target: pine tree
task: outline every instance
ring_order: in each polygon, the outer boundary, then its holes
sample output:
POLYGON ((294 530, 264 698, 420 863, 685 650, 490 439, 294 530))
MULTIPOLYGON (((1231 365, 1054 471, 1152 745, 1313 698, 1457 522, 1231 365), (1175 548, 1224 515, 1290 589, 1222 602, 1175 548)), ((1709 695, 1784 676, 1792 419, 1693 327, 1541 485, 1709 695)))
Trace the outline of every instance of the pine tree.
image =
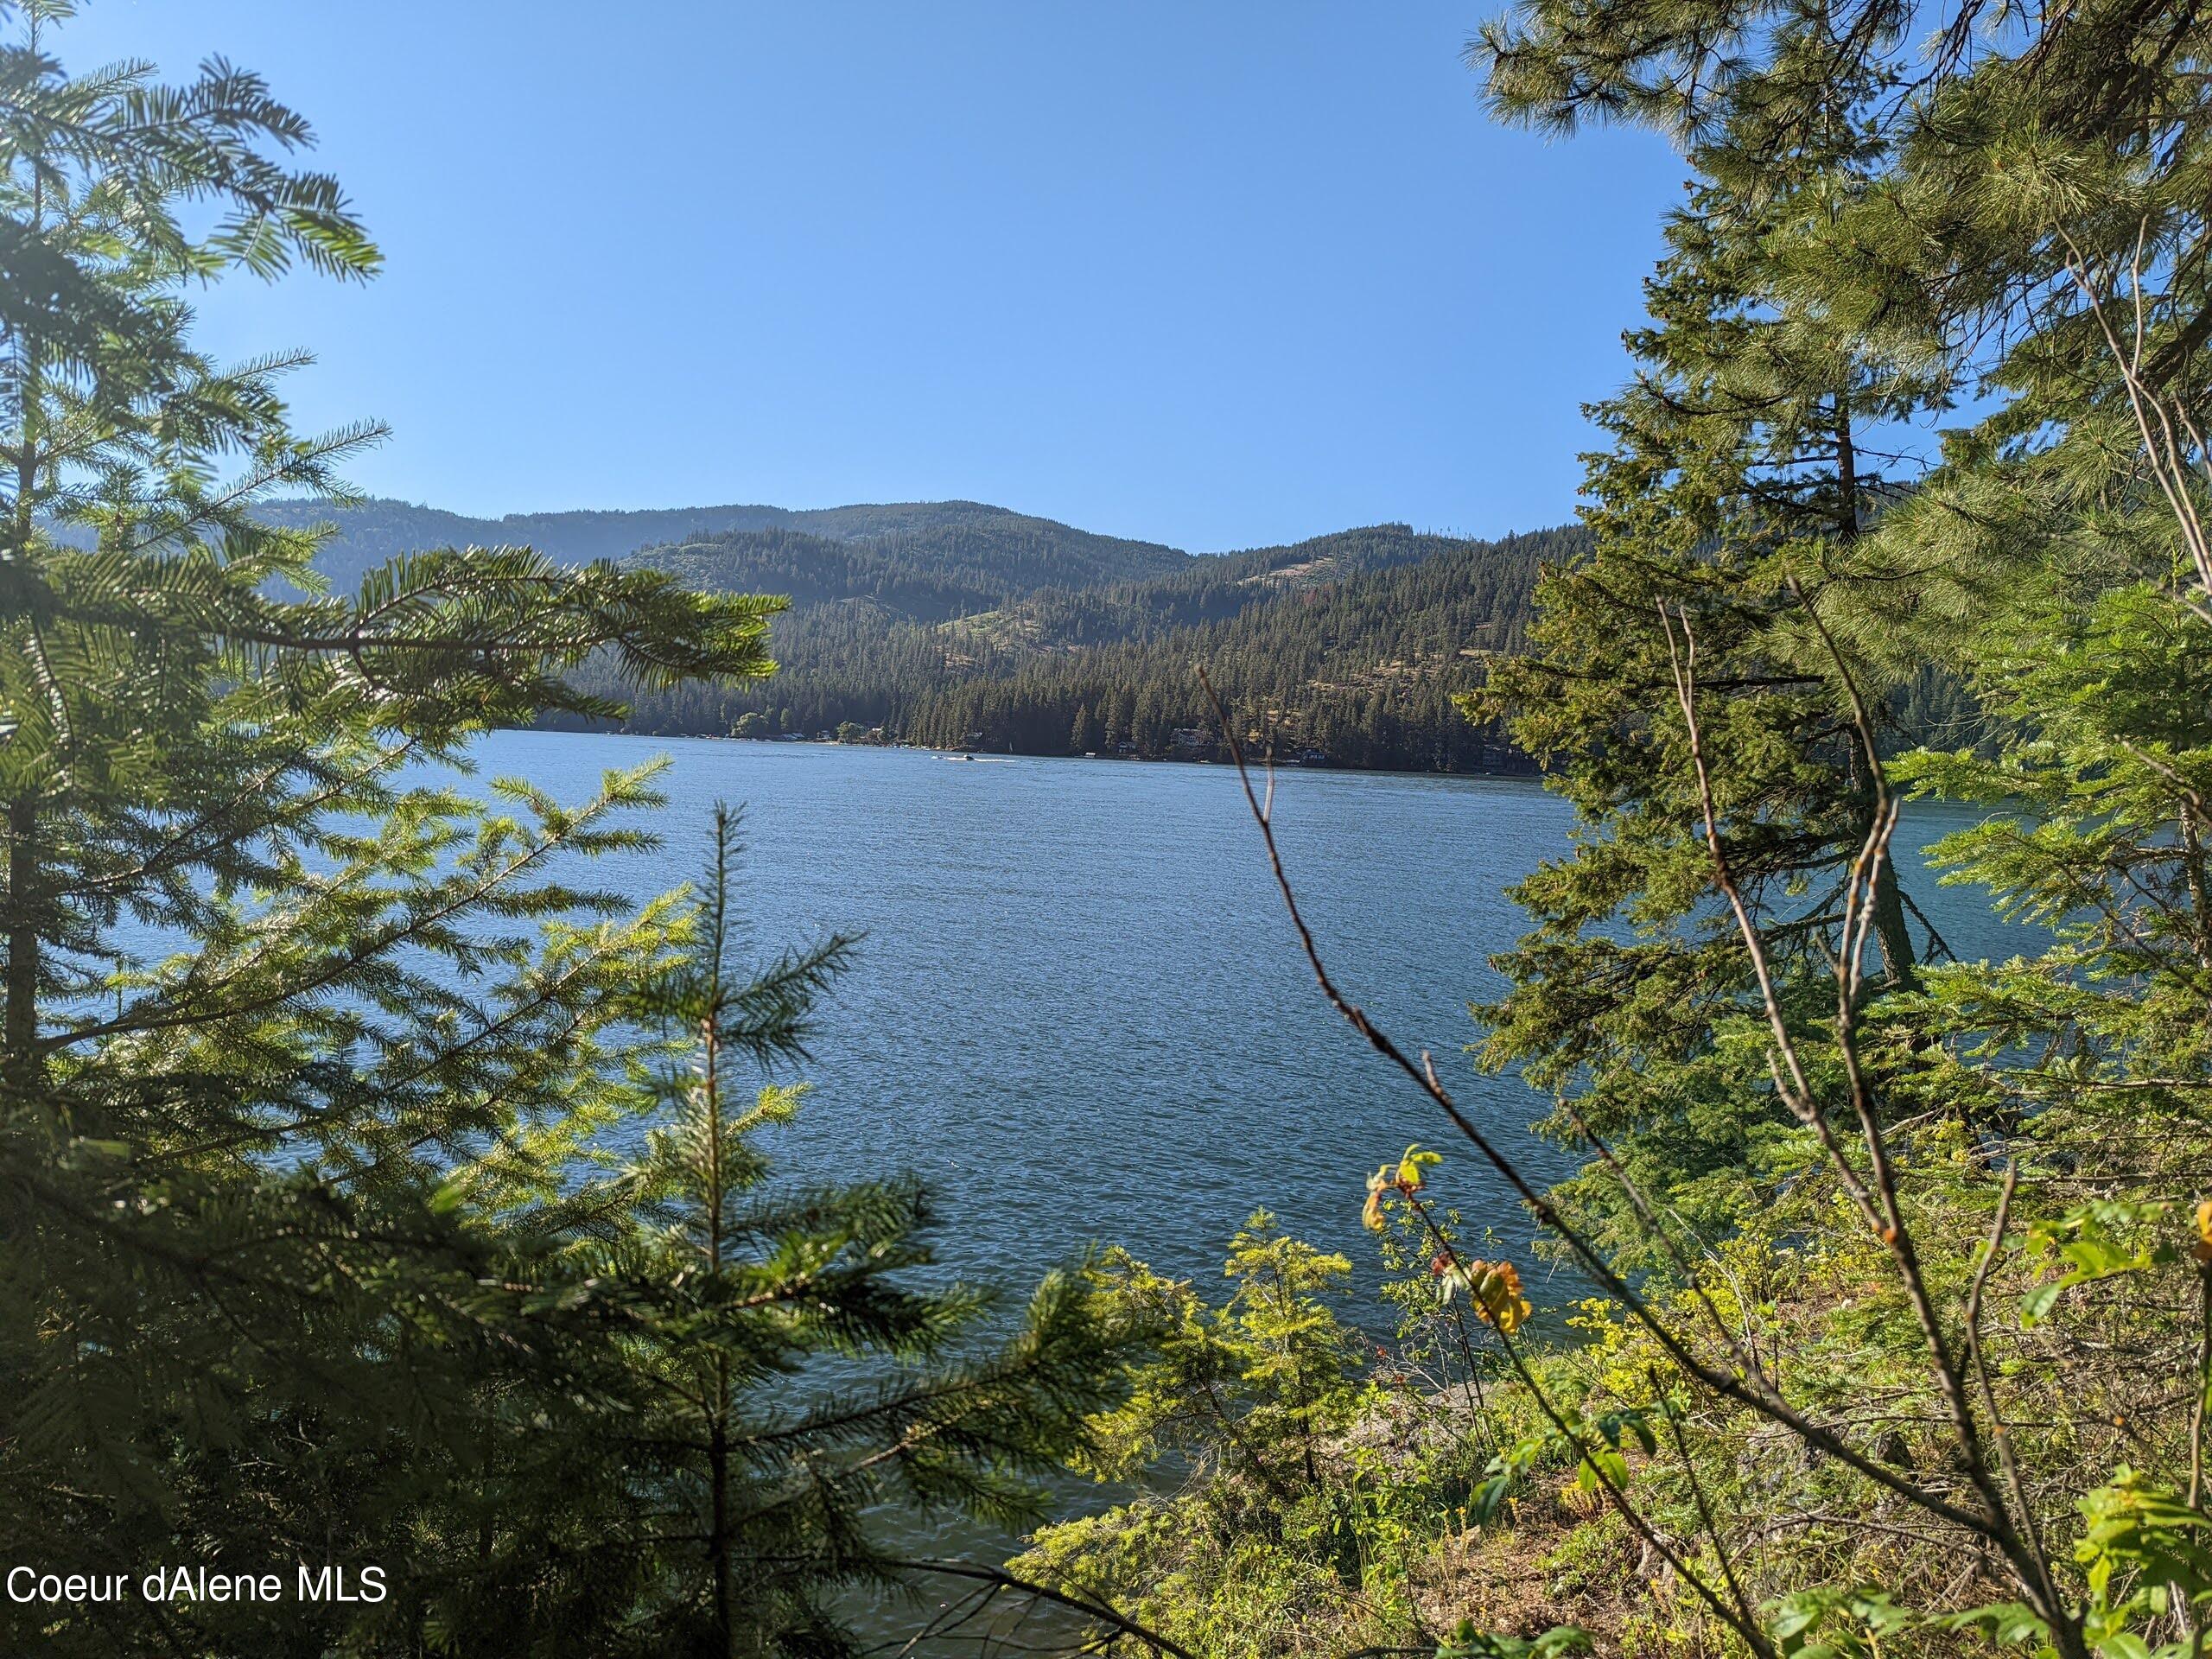
MULTIPOLYGON (((1491 1009, 1487 1060, 1571 1090, 1631 1166, 1685 1173, 1739 1166, 1759 1125, 1734 1107, 1748 1081, 1707 1066, 1688 1090, 1673 1068, 1703 1046, 1712 1023, 1754 993, 1752 968, 1734 921, 1708 903, 1711 860, 1675 688, 1690 655, 1709 705, 1700 734, 1731 868, 1752 915, 1773 933, 1776 972, 1815 987, 1806 1017, 1823 1008, 1829 968, 1820 946, 1873 822, 1873 772, 1911 742, 1890 711, 1920 664, 1869 656, 1836 617, 1871 575, 1865 535, 1909 488, 1911 458, 1888 448, 1901 423, 1944 406, 1955 380, 1949 365, 1897 348, 1906 320, 1872 340, 1806 298, 1811 270, 1834 262, 1840 222, 1880 186, 1891 136, 1866 113, 1889 96, 1899 72, 1878 60, 1836 60, 1822 4, 1786 8, 1756 87, 1711 100, 1681 128, 1696 178, 1666 228, 1668 251, 1645 289, 1649 322, 1626 337, 1637 369, 1629 387, 1591 411, 1610 446, 1587 458, 1589 551, 1547 575, 1528 656, 1496 658, 1471 715, 1503 721, 1515 744, 1546 765, 1589 830, 1572 856, 1548 863, 1517 891, 1539 927, 1501 962, 1514 986, 1491 1009)), ((1563 124, 1607 101, 1578 102, 1584 56, 1601 50, 1593 20, 1533 8, 1522 30, 1493 25, 1478 52, 1496 105, 1511 119, 1563 124)), ((1894 860, 1878 867, 1874 927, 1888 985, 1909 988, 1933 938, 1916 931, 1894 860)))
MULTIPOLYGON (((564 804, 512 781, 480 804, 412 767, 462 767, 470 734, 551 709, 613 713, 565 677, 601 652, 646 683, 760 672, 769 601, 690 594, 654 573, 559 568, 524 550, 452 550, 391 561, 345 597, 315 592, 313 533, 270 528, 252 510, 272 492, 337 488, 331 469, 378 431, 294 437, 279 391, 292 356, 220 367, 191 346, 190 283, 302 265, 348 280, 373 273, 378 257, 334 181, 283 161, 313 135, 256 77, 217 61, 181 87, 136 64, 72 78, 50 50, 68 6, 17 7, 0 66, 0 796, 6 827, 4 1017, 0 1030, 0 1554, 139 1569, 175 1557, 245 1564, 408 1560, 428 1497, 468 1478, 487 1389, 559 1390, 577 1322, 546 1296, 544 1244, 454 1205, 454 1168, 482 1157, 567 1156, 622 1096, 618 993, 659 957, 670 912, 628 908, 547 867, 645 844, 616 817, 653 799, 645 772, 614 776, 596 800, 564 804)), ((325 1652, 347 1626, 363 1643, 414 1616, 404 1596, 380 1609, 244 1604, 152 1607, 136 1599, 98 1618, 63 1609, 35 1630, 37 1651, 111 1653, 162 1639, 206 1654, 325 1652)), ((33 1642, 9 1606, 10 1648, 33 1642)))
MULTIPOLYGON (((1014 1528, 1040 1516, 1039 1474, 1090 1446, 1088 1419, 1118 1398, 1122 1339, 1098 1323, 1079 1275, 1050 1274, 1010 1323, 986 1294, 931 1274, 933 1212, 925 1193, 909 1181, 773 1180, 759 1139, 798 1109, 804 1087, 759 1078, 804 1058, 817 1000, 847 963, 851 942, 837 937, 748 970, 737 963, 735 815, 718 808, 711 860, 680 933, 681 952, 624 995, 627 1014, 666 1040, 642 1088, 652 1128, 636 1160, 536 1207, 537 1230, 561 1236, 562 1276, 598 1314, 606 1339, 577 1360, 593 1408, 505 1427, 502 1442, 532 1441, 505 1470, 480 1561, 462 1564, 436 1619, 466 1651, 571 1651, 579 1630, 601 1630, 599 1652, 712 1656, 839 1653, 852 1648, 835 1602, 842 1591, 896 1581, 903 1564, 878 1535, 887 1510, 913 1520, 957 1512, 1014 1528)), ((534 1395, 510 1409, 543 1414, 534 1395)))

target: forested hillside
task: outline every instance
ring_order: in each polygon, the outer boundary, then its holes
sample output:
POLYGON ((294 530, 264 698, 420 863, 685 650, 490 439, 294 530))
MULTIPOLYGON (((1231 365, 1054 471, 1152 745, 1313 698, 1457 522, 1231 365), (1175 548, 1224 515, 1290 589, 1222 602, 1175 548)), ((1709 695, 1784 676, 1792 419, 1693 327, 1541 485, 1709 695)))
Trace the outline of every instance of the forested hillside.
MULTIPOLYGON (((772 646, 782 670, 771 682, 633 695, 631 729, 665 734, 824 732, 848 723, 880 731, 887 740, 1039 754, 1125 752, 1148 758, 1215 754, 1217 723, 1193 670, 1200 663, 1250 729, 1274 731, 1280 748, 1355 766, 1453 770, 1516 766, 1511 750, 1459 715, 1452 699, 1475 685, 1482 652, 1519 648, 1539 568, 1573 551, 1580 533, 1558 530, 1486 543, 1421 534, 1389 524, 1220 558, 1192 558, 1171 575, 1090 587, 1065 584, 987 604, 984 570, 941 564, 928 572, 873 549, 842 549, 774 532, 744 532, 637 555, 633 563, 673 571, 700 588, 791 593, 795 608, 776 620, 772 646)), ((594 677, 594 690, 621 691, 609 672, 594 677)))

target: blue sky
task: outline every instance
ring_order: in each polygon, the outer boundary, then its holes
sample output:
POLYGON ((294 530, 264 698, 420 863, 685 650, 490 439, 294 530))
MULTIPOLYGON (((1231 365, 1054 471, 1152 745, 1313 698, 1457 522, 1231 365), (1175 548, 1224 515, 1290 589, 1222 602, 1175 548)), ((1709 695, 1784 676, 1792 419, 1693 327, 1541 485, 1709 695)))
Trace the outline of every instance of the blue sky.
POLYGON ((971 498, 1204 551, 1268 543, 1381 520, 1490 535, 1568 518, 1589 433, 1578 406, 1611 390, 1681 163, 1648 134, 1604 131, 1560 142, 1491 125, 1459 52, 1485 3, 887 3, 382 0, 95 0, 60 40, 73 63, 140 54, 179 74, 212 51, 257 69, 309 118, 389 260, 365 290, 300 276, 272 288, 234 279, 203 302, 204 337, 226 354, 304 345, 321 359, 293 387, 302 426, 381 417, 395 436, 352 471, 366 489, 467 512, 971 498))

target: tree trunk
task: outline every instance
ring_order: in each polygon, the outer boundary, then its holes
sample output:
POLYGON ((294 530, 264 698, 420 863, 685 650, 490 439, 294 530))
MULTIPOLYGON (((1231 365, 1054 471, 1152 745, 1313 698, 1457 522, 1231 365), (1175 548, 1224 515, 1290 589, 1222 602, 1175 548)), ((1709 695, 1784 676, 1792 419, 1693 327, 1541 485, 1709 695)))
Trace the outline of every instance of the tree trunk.
POLYGON ((1916 983, 1916 963, 1896 873, 1893 848, 1891 856, 1885 856, 1877 875, 1872 896, 1874 928, 1890 989, 1909 989, 1916 983))
MULTIPOLYGON (((1916 982, 1916 961, 1897 880, 1893 845, 1886 853, 1877 873, 1872 894, 1872 925, 1884 962, 1885 980, 1891 988, 1908 988, 1916 982)), ((1839 540, 1848 545, 1861 532, 1860 490, 1851 407, 1847 395, 1839 394, 1835 400, 1835 435, 1839 496, 1835 530, 1839 540)), ((1871 752, 1864 758, 1869 768, 1880 766, 1880 755, 1871 752)), ((1866 782, 1871 808, 1873 779, 1866 782)))

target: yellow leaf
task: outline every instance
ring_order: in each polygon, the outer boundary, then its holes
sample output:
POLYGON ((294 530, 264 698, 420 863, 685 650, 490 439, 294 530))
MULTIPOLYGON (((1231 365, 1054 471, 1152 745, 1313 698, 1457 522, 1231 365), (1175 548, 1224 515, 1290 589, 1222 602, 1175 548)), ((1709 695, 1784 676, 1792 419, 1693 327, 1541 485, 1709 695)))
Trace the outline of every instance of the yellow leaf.
POLYGON ((1509 1334, 1519 1328, 1532 1313, 1532 1306, 1524 1295, 1517 1269, 1510 1262, 1491 1262, 1478 1261, 1468 1263, 1465 1271, 1479 1314, 1502 1332, 1509 1334))
POLYGON ((1433 1152, 1423 1151, 1416 1142, 1408 1147, 1398 1166, 1396 1177, 1397 1184, 1408 1192, 1417 1191, 1425 1184, 1423 1171, 1426 1167, 1442 1162, 1441 1155, 1433 1152))
POLYGON ((1391 1172, 1386 1164, 1368 1179, 1366 1200, 1362 1214, 1363 1225, 1370 1230, 1381 1231, 1385 1230, 1387 1223, 1383 1209, 1383 1195, 1391 1185, 1391 1172))

